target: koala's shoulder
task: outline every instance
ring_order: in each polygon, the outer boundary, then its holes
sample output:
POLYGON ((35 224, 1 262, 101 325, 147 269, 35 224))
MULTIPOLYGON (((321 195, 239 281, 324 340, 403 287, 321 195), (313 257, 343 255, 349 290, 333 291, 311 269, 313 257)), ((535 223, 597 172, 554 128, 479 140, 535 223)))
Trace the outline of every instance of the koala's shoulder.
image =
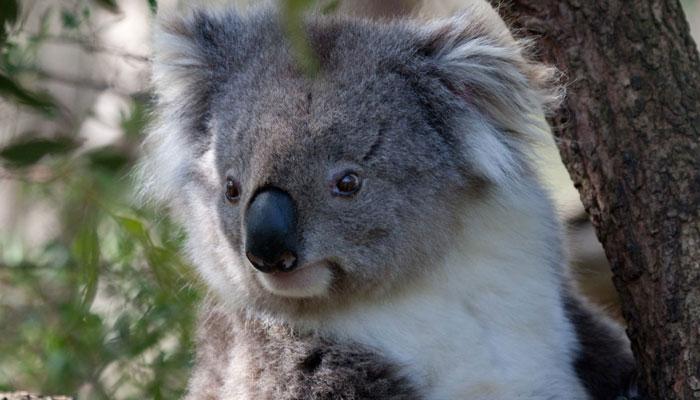
POLYGON ((314 335, 302 335, 294 333, 286 326, 268 325, 234 316, 224 310, 223 306, 213 301, 206 301, 201 310, 197 339, 197 353, 195 366, 190 382, 188 399, 208 399, 213 400, 235 398, 290 400, 373 399, 403 400, 420 398, 417 390, 395 364, 370 349, 356 343, 340 342, 314 335))

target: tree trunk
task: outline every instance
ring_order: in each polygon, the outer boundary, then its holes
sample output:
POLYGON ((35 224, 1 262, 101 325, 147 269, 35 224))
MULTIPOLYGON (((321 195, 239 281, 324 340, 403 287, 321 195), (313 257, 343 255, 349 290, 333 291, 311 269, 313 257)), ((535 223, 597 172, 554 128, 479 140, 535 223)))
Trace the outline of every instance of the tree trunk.
POLYGON ((564 71, 569 93, 564 106, 552 120, 560 152, 601 240, 613 270, 615 285, 620 294, 634 353, 640 366, 641 383, 649 399, 700 399, 700 90, 698 53, 678 0, 647 0, 631 2, 619 0, 516 0, 508 1, 492 0, 506 20, 525 36, 536 35, 541 58, 564 71))

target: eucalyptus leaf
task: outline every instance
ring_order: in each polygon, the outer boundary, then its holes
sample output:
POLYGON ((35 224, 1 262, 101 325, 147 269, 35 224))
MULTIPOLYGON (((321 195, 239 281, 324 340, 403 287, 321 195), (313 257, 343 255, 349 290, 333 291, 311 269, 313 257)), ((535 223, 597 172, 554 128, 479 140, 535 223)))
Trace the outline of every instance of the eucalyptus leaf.
POLYGON ((65 28, 73 30, 78 28, 80 24, 80 20, 78 16, 72 12, 64 8, 61 13, 62 24, 65 28))
POLYGON ((341 0, 329 0, 322 4, 321 9, 321 13, 326 14, 331 14, 335 12, 341 4, 341 0))
POLYGON ((4 43, 8 35, 7 28, 15 24, 19 16, 19 5, 17 0, 0 0, 0 46, 4 43))
POLYGON ((150 115, 148 107, 144 101, 135 100, 128 114, 123 116, 121 126, 127 136, 132 137, 137 137, 143 135, 147 126, 150 121, 150 115))
POLYGON ((19 15, 19 5, 17 0, 0 0, 0 20, 4 23, 12 24, 16 22, 19 15))
POLYGON ((85 309, 89 309, 96 294, 100 267, 100 248, 97 230, 97 222, 93 215, 89 215, 82 220, 76 236, 73 242, 72 250, 75 258, 78 264, 80 282, 82 290, 81 303, 85 309))
POLYGON ((0 96, 8 98, 22 104, 51 115, 55 112, 56 108, 55 101, 47 94, 32 93, 10 78, 0 73, 0 96))
POLYGON ((287 39, 290 41, 297 63, 307 75, 313 77, 319 71, 319 63, 314 51, 309 42, 304 26, 304 12, 315 3, 315 0, 284 0, 282 3, 283 10, 282 14, 283 22, 287 35, 287 39))
POLYGON ((95 0, 96 3, 102 7, 114 13, 119 12, 119 8, 116 0, 95 0))
POLYGON ((141 242, 145 247, 151 247, 152 243, 150 237, 146 228, 142 222, 138 220, 132 218, 121 216, 115 216, 116 220, 122 228, 130 235, 141 242))
POLYGON ((116 173, 125 170, 129 165, 130 159, 129 155, 125 151, 114 146, 106 146, 88 152, 85 156, 88 160, 91 166, 98 170, 109 173, 116 173))
POLYGON ((155 14, 157 11, 158 6, 157 1, 158 0, 147 0, 148 2, 149 7, 152 13, 155 14))
POLYGON ((14 166, 20 167, 32 165, 36 163, 44 157, 50 155, 59 155, 66 154, 78 147, 78 143, 72 139, 67 137, 60 137, 51 139, 45 138, 33 138, 20 140, 5 147, 0 150, 0 158, 14 166))

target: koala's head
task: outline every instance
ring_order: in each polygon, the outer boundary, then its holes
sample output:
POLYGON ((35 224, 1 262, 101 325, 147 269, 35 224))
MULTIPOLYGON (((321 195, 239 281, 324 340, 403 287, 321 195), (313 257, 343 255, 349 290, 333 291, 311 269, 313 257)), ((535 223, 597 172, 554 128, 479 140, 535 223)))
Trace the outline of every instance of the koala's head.
POLYGON ((413 22, 379 23, 309 15, 305 28, 317 73, 311 76, 301 69, 277 11, 265 10, 242 16, 234 12, 198 12, 164 23, 156 35, 154 73, 159 119, 150 136, 144 177, 147 190, 169 204, 188 232, 188 249, 207 282, 222 296, 271 310, 299 310, 317 308, 391 290, 399 283, 429 273, 466 223, 459 215, 470 203, 483 200, 494 187, 514 184, 523 170, 523 142, 543 125, 543 107, 556 97, 544 87, 552 71, 526 60, 521 44, 514 40, 492 10, 477 7, 461 17, 424 25, 413 22))

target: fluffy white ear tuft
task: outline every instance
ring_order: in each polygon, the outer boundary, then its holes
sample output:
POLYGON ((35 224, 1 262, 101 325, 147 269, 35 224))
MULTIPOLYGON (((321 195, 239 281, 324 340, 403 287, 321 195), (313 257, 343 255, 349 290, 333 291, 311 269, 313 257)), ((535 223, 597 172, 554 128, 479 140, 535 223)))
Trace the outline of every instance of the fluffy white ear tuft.
POLYGON ((210 58, 214 49, 210 48, 218 45, 216 41, 216 27, 219 17, 214 14, 198 10, 190 10, 183 16, 169 15, 159 16, 153 35, 153 52, 152 75, 153 83, 159 102, 164 103, 176 102, 191 96, 192 90, 200 87, 213 72, 208 66, 212 64, 210 58))
POLYGON ((442 83, 457 102, 462 102, 479 113, 479 122, 472 116, 468 124, 486 124, 480 133, 469 139, 474 163, 479 163, 488 179, 500 180, 507 176, 518 173, 519 165, 523 160, 519 152, 525 143, 537 140, 550 132, 545 115, 558 106, 563 96, 563 88, 557 84, 558 74, 556 69, 531 60, 528 54, 529 42, 514 39, 509 30, 495 10, 484 2, 475 3, 460 16, 435 22, 427 28, 427 38, 425 52, 430 55, 442 83))
POLYGON ((429 28, 432 51, 439 69, 453 93, 469 103, 479 107, 481 111, 492 118, 497 127, 509 132, 528 134, 531 128, 540 129, 547 126, 543 115, 560 104, 563 93, 561 86, 557 85, 557 69, 529 60, 528 53, 529 42, 515 40, 496 12, 487 5, 475 5, 461 16, 438 22, 429 28))
POLYGON ((220 70, 227 67, 231 30, 235 28, 235 14, 219 14, 214 11, 191 10, 183 16, 161 16, 154 31, 153 42, 152 83, 156 98, 154 121, 144 145, 144 154, 138 173, 141 200, 149 200, 173 206, 171 199, 178 199, 182 190, 191 179, 196 161, 206 151, 210 138, 208 127, 210 100, 216 84, 221 84, 220 70))

